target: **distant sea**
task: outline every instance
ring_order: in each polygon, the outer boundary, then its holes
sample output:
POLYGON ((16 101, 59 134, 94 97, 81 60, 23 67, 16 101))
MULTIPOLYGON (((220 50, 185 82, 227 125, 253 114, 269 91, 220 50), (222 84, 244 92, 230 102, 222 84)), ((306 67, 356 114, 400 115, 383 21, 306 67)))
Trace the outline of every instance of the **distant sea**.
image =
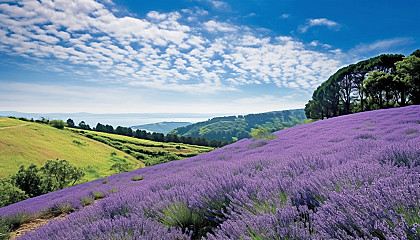
POLYGON ((40 119, 43 117, 46 119, 57 119, 65 121, 69 118, 73 119, 73 120, 77 126, 82 121, 94 128, 98 122, 105 125, 108 124, 115 127, 120 126, 128 127, 138 125, 161 122, 189 122, 194 123, 207 120, 214 117, 221 116, 230 116, 235 114, 219 114, 221 113, 213 114, 209 113, 204 114, 196 113, 135 113, 113 114, 104 114, 82 113, 28 113, 9 111, 0 111, 0 116, 5 116, 24 117, 30 119, 40 119))

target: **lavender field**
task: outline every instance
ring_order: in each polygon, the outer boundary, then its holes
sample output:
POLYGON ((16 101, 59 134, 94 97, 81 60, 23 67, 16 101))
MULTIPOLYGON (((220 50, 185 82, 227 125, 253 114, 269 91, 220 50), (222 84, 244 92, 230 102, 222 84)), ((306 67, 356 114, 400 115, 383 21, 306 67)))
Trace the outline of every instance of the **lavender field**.
POLYGON ((217 239, 419 239, 420 175, 420 105, 366 112, 332 118, 286 129, 275 133, 279 137, 274 139, 245 139, 212 152, 184 160, 171 162, 108 177, 23 201, 0 209, 0 216, 11 216, 24 213, 32 214, 57 208, 70 207, 76 210, 62 219, 53 220, 46 225, 23 235, 19 239, 217 239), (84 208, 82 200, 92 199, 100 193, 106 197, 84 208))

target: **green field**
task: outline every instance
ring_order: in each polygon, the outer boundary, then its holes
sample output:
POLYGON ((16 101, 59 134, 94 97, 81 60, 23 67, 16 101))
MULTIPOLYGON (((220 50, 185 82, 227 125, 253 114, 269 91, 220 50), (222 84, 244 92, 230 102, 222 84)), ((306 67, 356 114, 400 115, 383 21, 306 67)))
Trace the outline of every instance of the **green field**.
POLYGON ((15 119, 0 117, 0 177, 6 177, 17 172, 21 164, 27 166, 33 163, 39 166, 43 165, 47 160, 54 159, 64 159, 76 166, 83 168, 86 173, 83 181, 89 181, 114 174, 115 170, 110 170, 111 166, 117 163, 124 163, 128 165, 131 170, 145 166, 144 163, 138 160, 132 156, 100 142, 93 140, 74 132, 65 129, 61 130, 45 124, 23 121, 15 119))
POLYGON ((124 152, 143 162, 148 166, 166 162, 190 157, 213 150, 215 148, 209 147, 185 144, 181 143, 167 143, 141 139, 121 135, 92 131, 69 128, 70 131, 74 132, 106 144, 124 152))

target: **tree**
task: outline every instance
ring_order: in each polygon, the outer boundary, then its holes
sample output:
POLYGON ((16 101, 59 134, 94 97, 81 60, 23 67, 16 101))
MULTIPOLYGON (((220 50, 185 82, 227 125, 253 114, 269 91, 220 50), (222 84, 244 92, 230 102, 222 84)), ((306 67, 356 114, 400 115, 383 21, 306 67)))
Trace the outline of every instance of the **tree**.
POLYGON ((90 126, 88 125, 83 121, 81 121, 78 126, 79 126, 79 128, 86 130, 91 130, 90 126))
POLYGON ((73 166, 66 160, 61 160, 57 159, 55 160, 48 160, 45 164, 40 170, 49 181, 44 183, 54 190, 62 189, 69 186, 69 185, 73 185, 85 175, 85 174, 81 168, 73 166))
POLYGON ((69 127, 74 127, 75 125, 74 121, 70 118, 69 119, 68 118, 66 122, 69 127))
POLYGON ((11 178, 15 186, 22 190, 30 197, 34 197, 43 194, 42 183, 42 177, 36 165, 32 164, 27 168, 26 169, 24 165, 20 166, 19 171, 13 176, 11 178))
POLYGON ((14 185, 10 179, 4 178, 5 179, 0 179, 0 208, 9 205, 26 199, 29 197, 25 192, 14 185))
MULTIPOLYGON (((407 85, 409 90, 409 98, 413 104, 420 104, 420 58, 414 55, 409 55, 411 56, 406 57, 401 61, 395 63, 397 76, 399 76, 395 79, 399 82, 407 85)), ((413 53, 420 54, 420 53, 415 53, 419 50, 413 53)))

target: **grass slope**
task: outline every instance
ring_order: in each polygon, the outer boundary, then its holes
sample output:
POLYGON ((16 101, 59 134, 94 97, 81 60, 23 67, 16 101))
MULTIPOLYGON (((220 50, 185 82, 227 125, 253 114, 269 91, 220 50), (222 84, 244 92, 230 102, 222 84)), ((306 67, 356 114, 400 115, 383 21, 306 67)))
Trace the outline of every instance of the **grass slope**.
POLYGON ((86 174, 84 180, 88 181, 111 175, 116 173, 109 168, 115 163, 122 162, 130 163, 133 170, 145 165, 128 154, 124 153, 104 144, 72 132, 67 130, 60 130, 47 125, 7 118, 0 118, 0 177, 5 177, 10 175, 16 173, 20 165, 29 165, 33 163, 39 166, 49 159, 65 159, 76 166, 81 167, 85 170, 86 174))
POLYGON ((72 131, 104 143, 128 154, 143 162, 147 165, 154 165, 165 162, 175 160, 183 159, 187 157, 190 157, 213 150, 214 148, 210 147, 193 145, 178 143, 169 143, 157 142, 149 140, 141 139, 120 135, 86 130, 74 129, 69 129, 72 131))

